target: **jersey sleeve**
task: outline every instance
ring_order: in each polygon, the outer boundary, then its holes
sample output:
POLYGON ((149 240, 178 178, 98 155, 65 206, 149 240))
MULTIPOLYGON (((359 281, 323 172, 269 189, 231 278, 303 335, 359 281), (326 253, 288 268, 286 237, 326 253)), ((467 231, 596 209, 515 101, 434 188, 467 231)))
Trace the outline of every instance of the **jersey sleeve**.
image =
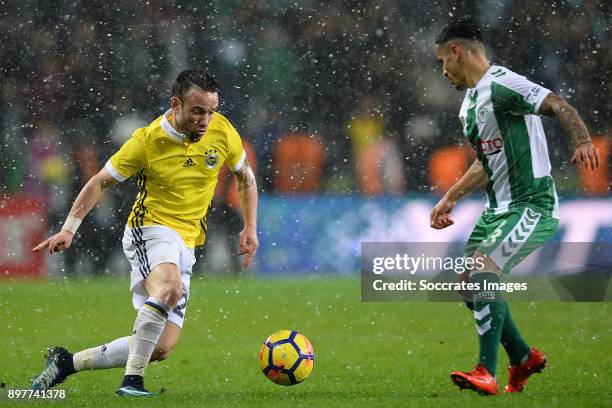
POLYGON ((128 139, 116 153, 106 163, 105 168, 116 180, 120 182, 132 176, 145 167, 146 161, 146 152, 144 136, 145 129, 142 128, 135 131, 130 139, 128 139))
POLYGON ((228 155, 226 160, 228 167, 230 171, 234 172, 239 171, 246 159, 246 153, 243 147, 240 135, 238 133, 234 127, 228 121, 226 130, 228 138, 228 144, 229 150, 228 155))
POLYGON ((508 75, 502 75, 493 80, 491 87, 491 96, 493 104, 509 112, 520 115, 533 114, 538 114, 541 105, 546 96, 552 92, 550 90, 532 82, 523 76, 508 72, 508 75))

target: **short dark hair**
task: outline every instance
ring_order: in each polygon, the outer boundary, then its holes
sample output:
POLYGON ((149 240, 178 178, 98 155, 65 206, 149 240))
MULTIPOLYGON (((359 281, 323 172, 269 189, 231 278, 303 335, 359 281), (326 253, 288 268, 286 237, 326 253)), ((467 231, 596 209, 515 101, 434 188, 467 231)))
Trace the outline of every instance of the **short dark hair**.
POLYGON ((182 99, 184 95, 191 86, 194 85, 200 88, 204 91, 211 92, 219 92, 219 85, 217 80, 205 70, 199 69, 188 69, 179 73, 172 86, 172 96, 176 96, 182 99))
POLYGON ((479 27, 473 20, 467 19, 458 19, 450 22, 444 27, 436 37, 436 44, 441 45, 452 39, 464 39, 478 41, 484 43, 483 37, 479 27))

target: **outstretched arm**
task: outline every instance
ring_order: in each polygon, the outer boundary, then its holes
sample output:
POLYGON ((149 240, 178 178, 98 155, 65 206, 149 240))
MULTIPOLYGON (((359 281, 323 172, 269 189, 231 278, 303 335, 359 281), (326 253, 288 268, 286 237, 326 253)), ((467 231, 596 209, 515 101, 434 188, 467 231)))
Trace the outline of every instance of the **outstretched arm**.
POLYGON ((488 177, 481 162, 476 159, 467 171, 448 191, 436 205, 433 209, 430 216, 430 224, 432 228, 439 229, 445 228, 455 223, 449 216, 457 201, 464 196, 477 189, 485 186, 488 180, 488 177))
POLYGON ((570 162, 577 165, 585 169, 595 170, 599 165, 600 160, 598 152, 593 145, 587 128, 585 124, 575 108, 573 107, 563 99, 554 93, 550 93, 542 102, 539 111, 540 114, 557 118, 565 130, 571 137, 576 147, 570 162))
POLYGON ((70 247, 72 240, 77 229, 83 219, 102 197, 108 189, 118 183, 105 168, 92 177, 79 193, 71 209, 67 220, 60 232, 47 239, 32 249, 35 252, 46 249, 51 253, 62 251, 70 247))
POLYGON ((258 196, 256 180, 252 169, 246 159, 244 163, 235 174, 237 181, 237 187, 240 200, 241 208, 244 224, 244 228, 240 234, 240 246, 238 255, 245 255, 242 265, 246 270, 250 267, 259 245, 257 234, 257 210, 258 196))

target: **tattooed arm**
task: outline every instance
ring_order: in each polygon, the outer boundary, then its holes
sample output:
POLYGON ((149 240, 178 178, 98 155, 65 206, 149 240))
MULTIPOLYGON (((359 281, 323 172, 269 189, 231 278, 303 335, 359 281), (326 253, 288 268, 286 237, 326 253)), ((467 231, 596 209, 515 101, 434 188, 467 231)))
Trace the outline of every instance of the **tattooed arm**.
POLYGON ((550 93, 544 100, 540 107, 539 113, 546 116, 555 117, 560 121, 562 126, 572 139, 576 147, 570 162, 586 169, 595 170, 599 165, 599 154, 593 145, 587 128, 576 109, 556 94, 550 93))
POLYGON ((257 208, 258 196, 256 180, 252 169, 246 159, 244 163, 235 174, 237 181, 237 187, 240 201, 244 224, 244 228, 240 234, 240 246, 238 255, 245 255, 243 262, 243 268, 248 269, 252 262, 259 245, 257 234, 257 208))

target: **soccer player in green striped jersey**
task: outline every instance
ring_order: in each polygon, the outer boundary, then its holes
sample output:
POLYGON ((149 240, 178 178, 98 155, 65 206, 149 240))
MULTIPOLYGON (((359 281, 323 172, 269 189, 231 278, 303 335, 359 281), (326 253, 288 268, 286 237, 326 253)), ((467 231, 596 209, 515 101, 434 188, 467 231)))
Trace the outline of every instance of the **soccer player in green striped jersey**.
MULTIPOLYGON (((456 20, 445 26, 437 37, 435 51, 443 73, 458 90, 467 90, 459 114, 464 134, 476 151, 477 157, 464 176, 453 185, 431 212, 431 226, 439 230, 453 224, 450 214, 458 200, 475 189, 485 187, 487 197, 487 204, 468 241, 465 255, 484 258, 484 268, 472 270, 463 278, 475 283, 496 282, 529 254, 547 242, 554 234, 559 222, 558 199, 550 172, 551 168, 545 135, 540 115, 557 118, 571 138, 575 149, 570 162, 584 168, 594 170, 599 166, 599 156, 591 141, 588 130, 576 110, 560 97, 549 90, 504 67, 490 64, 487 58, 482 33, 472 21, 456 20)), ((503 345, 510 359, 510 376, 504 392, 521 392, 529 376, 545 367, 546 359, 543 353, 529 346, 512 320, 508 306, 498 291, 489 291, 483 289, 472 294, 465 302, 475 316, 480 352, 476 370, 469 372, 454 371, 450 377, 461 388, 472 389, 482 394, 497 394, 499 388, 495 377, 499 345, 503 345)))

